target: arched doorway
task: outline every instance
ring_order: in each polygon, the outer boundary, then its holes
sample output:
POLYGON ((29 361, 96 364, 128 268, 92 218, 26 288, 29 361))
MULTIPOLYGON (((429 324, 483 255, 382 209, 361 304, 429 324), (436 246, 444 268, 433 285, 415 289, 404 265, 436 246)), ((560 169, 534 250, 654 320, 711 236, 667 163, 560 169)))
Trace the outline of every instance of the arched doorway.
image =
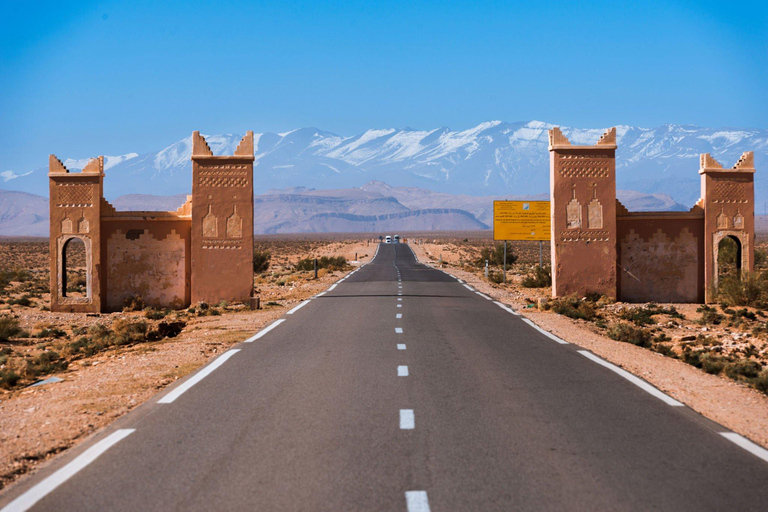
POLYGON ((90 296, 86 260, 86 247, 84 241, 78 237, 72 237, 65 242, 62 248, 61 257, 61 275, 60 273, 61 284, 60 288, 62 297, 69 298, 87 298, 90 296))
POLYGON ((716 260, 716 285, 719 285, 723 279, 738 279, 741 277, 742 265, 742 244, 738 237, 731 235, 726 235, 717 243, 716 260))

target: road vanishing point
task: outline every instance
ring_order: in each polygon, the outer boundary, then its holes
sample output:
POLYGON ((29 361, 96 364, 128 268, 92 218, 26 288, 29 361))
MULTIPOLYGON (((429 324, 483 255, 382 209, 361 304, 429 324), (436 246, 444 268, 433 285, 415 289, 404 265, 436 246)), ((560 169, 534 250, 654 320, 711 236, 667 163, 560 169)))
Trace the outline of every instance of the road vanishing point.
POLYGON ((418 262, 407 244, 380 244, 375 259, 225 353, 11 488, 0 501, 1 511, 205 511, 218 510, 309 511, 650 510, 765 510, 768 506, 768 452, 705 418, 655 388, 594 355, 537 328, 506 305, 494 301, 447 274, 418 262))

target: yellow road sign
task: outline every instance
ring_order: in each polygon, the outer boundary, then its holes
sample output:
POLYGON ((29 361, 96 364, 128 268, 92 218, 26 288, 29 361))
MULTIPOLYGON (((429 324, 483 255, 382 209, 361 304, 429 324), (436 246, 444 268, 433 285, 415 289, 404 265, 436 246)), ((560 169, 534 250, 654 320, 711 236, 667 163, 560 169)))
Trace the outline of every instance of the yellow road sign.
POLYGON ((494 221, 493 226, 494 240, 513 240, 546 241, 550 240, 550 201, 494 201, 494 221))

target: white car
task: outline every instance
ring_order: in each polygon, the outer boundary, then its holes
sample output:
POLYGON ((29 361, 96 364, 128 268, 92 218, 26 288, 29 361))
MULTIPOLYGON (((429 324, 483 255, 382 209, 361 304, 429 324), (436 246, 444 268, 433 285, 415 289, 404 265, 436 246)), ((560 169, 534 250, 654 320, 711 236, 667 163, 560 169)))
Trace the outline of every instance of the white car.
POLYGON ((385 243, 389 244, 392 243, 392 237, 388 235, 385 239, 385 243))
POLYGON ((398 235, 394 235, 394 243, 400 243, 400 236, 398 235))

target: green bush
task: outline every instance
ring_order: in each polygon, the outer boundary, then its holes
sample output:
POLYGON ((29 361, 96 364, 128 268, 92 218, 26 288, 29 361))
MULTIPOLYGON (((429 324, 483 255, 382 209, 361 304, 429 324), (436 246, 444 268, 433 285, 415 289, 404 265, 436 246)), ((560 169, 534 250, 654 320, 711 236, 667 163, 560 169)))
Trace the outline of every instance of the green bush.
POLYGON ((618 315, 621 319, 630 321, 637 326, 644 326, 654 324, 657 322, 653 319, 653 316, 656 312, 653 307, 644 306, 639 308, 624 308, 618 315))
POLYGON ((0 369, 0 388, 9 389, 13 388, 17 383, 20 379, 20 376, 12 370, 6 370, 0 369))
POLYGON ((28 377, 32 378, 56 372, 66 370, 68 366, 68 362, 66 360, 62 359, 59 353, 54 351, 45 351, 33 358, 28 360, 27 359, 25 373, 28 377))
POLYGON ((735 380, 739 380, 741 378, 749 379, 758 377, 762 370, 762 366, 757 361, 746 359, 742 359, 727 364, 725 367, 725 372, 727 376, 735 380))
POLYGON ((269 267, 271 259, 271 253, 265 250, 263 251, 256 249, 255 248, 253 258, 253 267, 254 273, 261 273, 267 271, 269 267))
POLYGON ((2 315, 4 316, 0 316, 0 341, 7 342, 11 338, 15 337, 22 332, 17 319, 7 315, 2 315))
MULTIPOLYGON (((476 262, 476 266, 483 268, 485 265, 485 261, 487 260, 490 266, 503 266, 504 262, 504 244, 497 244, 493 247, 485 247, 481 249, 480 256, 476 262)), ((518 256, 516 255, 508 248, 507 250, 506 261, 508 267, 513 264, 518 260, 518 256)))
MULTIPOLYGON (((342 270, 347 266, 347 262, 344 256, 323 256, 318 259, 318 269, 326 268, 330 270, 342 270)), ((301 271, 310 271, 314 269, 314 258, 307 258, 299 260, 294 269, 301 271)))
POLYGON ((524 277, 521 282, 521 286, 528 288, 541 288, 551 286, 552 282, 551 271, 551 267, 545 267, 543 268, 537 265, 533 270, 533 272, 524 277))
POLYGON ((703 325, 708 325, 712 324, 719 325, 725 317, 717 312, 715 308, 704 305, 700 307, 695 311, 702 313, 702 317, 697 322, 703 325))
POLYGON ((608 329, 607 334, 610 338, 619 341, 630 343, 642 347, 650 347, 651 334, 645 329, 640 328, 624 322, 620 322, 613 325, 608 329))
POLYGON ((556 313, 576 319, 581 319, 591 321, 597 317, 596 310, 594 302, 580 299, 572 295, 564 297, 553 299, 550 305, 551 309, 556 313))

